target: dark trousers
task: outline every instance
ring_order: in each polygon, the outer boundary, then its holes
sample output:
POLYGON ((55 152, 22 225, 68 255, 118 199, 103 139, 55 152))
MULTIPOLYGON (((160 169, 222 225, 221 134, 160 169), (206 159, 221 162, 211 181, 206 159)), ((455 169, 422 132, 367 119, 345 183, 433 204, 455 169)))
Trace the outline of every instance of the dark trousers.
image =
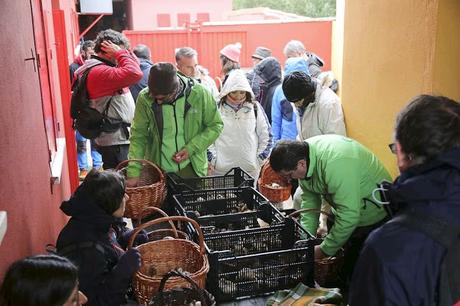
MULTIPOLYGON (((343 247, 344 253, 343 265, 341 270, 338 276, 338 283, 336 286, 340 287, 345 294, 347 290, 353 273, 353 271, 358 258, 365 241, 369 235, 373 230, 378 228, 390 219, 386 216, 384 219, 372 225, 360 227, 357 227, 343 247)), ((328 221, 328 228, 330 229, 333 223, 328 221)))
POLYGON ((98 149, 99 152, 102 156, 103 164, 103 168, 106 169, 114 169, 121 162, 127 160, 129 147, 129 144, 122 144, 124 145, 104 146, 99 146, 98 149))

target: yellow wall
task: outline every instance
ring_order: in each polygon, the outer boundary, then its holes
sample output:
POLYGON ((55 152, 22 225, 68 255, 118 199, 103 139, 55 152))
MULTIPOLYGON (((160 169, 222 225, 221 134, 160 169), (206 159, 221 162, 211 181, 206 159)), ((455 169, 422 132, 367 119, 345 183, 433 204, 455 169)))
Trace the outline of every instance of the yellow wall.
POLYGON ((447 96, 457 101, 460 101, 460 13, 460 1, 456 0, 440 0, 438 8, 438 24, 436 40, 434 67, 433 93, 447 96))
MULTIPOLYGON (((348 134, 362 143, 378 155, 390 171, 393 176, 398 175, 394 157, 389 151, 387 146, 392 140, 394 120, 398 112, 410 98, 418 94, 431 92, 433 84, 433 70, 436 36, 438 0, 352 0, 338 0, 338 24, 343 13, 343 24, 335 27, 337 29, 343 26, 343 53, 341 94, 348 134)), ((451 39, 445 34, 439 38, 447 43, 451 39)), ((447 59, 440 60, 439 66, 448 66, 447 59)), ((448 7, 443 10, 443 16, 449 16, 448 7)), ((444 0, 452 5, 458 0, 444 0)), ((456 81, 451 80, 453 88, 456 81)), ((440 51, 445 53, 446 46, 440 51)))

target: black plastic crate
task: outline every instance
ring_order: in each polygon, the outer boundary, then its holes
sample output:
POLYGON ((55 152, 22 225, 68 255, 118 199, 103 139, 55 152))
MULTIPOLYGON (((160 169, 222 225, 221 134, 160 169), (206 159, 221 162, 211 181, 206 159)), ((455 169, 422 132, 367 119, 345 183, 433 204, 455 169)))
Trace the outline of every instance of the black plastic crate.
MULTIPOLYGON (((205 216, 196 218, 201 227, 202 230, 205 235, 210 234, 228 231, 241 230, 254 228, 258 228, 282 222, 284 221, 284 217, 270 202, 260 204, 256 211, 251 211, 239 213, 234 213, 215 216, 205 216)), ((194 214, 188 211, 187 216, 194 218, 194 214)))
MULTIPOLYGON (((205 233, 224 230, 227 223, 231 228, 227 226, 227 230, 243 229, 249 228, 258 227, 257 218, 261 219, 265 222, 270 224, 274 222, 282 221, 284 218, 280 212, 262 195, 252 187, 247 187, 243 188, 234 188, 210 190, 203 190, 173 195, 174 202, 175 214, 179 215, 183 215, 196 220, 202 226, 205 233), (242 211, 243 207, 248 210, 242 211)), ((186 230, 192 237, 196 238, 196 234, 193 228, 188 224, 186 230)))
POLYGON ((314 241, 308 233, 301 228, 299 224, 291 219, 285 219, 283 223, 257 229, 242 230, 206 235, 205 240, 210 266, 210 270, 207 277, 207 288, 220 301, 227 301, 239 298, 261 295, 288 288, 293 288, 300 282, 310 286, 314 285, 313 276, 314 262, 313 257, 314 241))
POLYGON ((238 167, 236 167, 229 170, 225 175, 217 176, 211 176, 191 178, 184 178, 174 173, 166 173, 167 178, 168 194, 179 194, 184 192, 204 190, 228 188, 243 187, 254 187, 254 178, 242 169, 238 167))
POLYGON ((173 195, 173 197, 175 204, 175 208, 180 215, 186 215, 186 212, 193 212, 196 218, 206 216, 213 216, 220 215, 243 212, 248 210, 256 210, 263 204, 270 203, 266 198, 252 187, 245 187, 243 188, 232 188, 208 190, 202 190, 173 195))

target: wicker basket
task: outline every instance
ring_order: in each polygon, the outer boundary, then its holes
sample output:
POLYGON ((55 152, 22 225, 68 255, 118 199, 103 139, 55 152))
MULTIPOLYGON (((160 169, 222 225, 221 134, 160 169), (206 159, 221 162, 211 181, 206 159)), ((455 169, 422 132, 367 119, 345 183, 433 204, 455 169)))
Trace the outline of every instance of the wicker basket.
POLYGON ((153 297, 150 302, 149 306, 156 306, 179 305, 197 305, 199 301, 202 306, 212 306, 216 305, 214 296, 204 289, 198 287, 198 285, 188 276, 184 273, 179 270, 172 270, 165 275, 162 280, 160 284, 159 293, 153 297), (165 283, 173 276, 183 277, 191 286, 189 289, 188 287, 182 288, 175 288, 171 290, 165 291, 164 290, 165 283))
MULTIPOLYGON (((342 248, 333 256, 327 257, 319 260, 315 260, 315 269, 314 267, 315 280, 320 286, 325 287, 334 286, 338 283, 339 273, 343 265, 344 253, 342 248)), ((322 210, 313 208, 303 208, 305 209, 300 209, 288 215, 288 217, 297 217, 300 213, 311 212, 326 214, 329 218, 334 218, 331 214, 322 210)), ((323 241, 321 239, 317 239, 315 244, 319 244, 323 241)))
MULTIPOLYGON (((168 221, 171 227, 170 229, 157 229, 150 231, 148 228, 147 233, 148 237, 148 241, 160 240, 166 237, 171 237, 183 239, 189 239, 189 236, 184 232, 176 229, 176 227, 172 221, 168 221)), ((136 227, 140 225, 142 219, 151 215, 154 213, 158 213, 164 217, 169 217, 162 209, 155 207, 146 207, 140 215, 138 220, 134 220, 133 223, 136 227)))
POLYGON ((126 178, 126 172, 128 163, 133 162, 141 163, 142 166, 137 187, 126 187, 126 192, 130 198, 127 202, 124 216, 128 218, 138 219, 145 208, 150 207, 160 207, 165 199, 167 190, 165 177, 161 169, 153 163, 147 160, 137 159, 122 161, 116 168, 116 170, 122 173, 126 178))
POLYGON ((290 198, 292 188, 291 184, 273 170, 268 162, 265 162, 261 169, 260 176, 258 180, 258 188, 265 197, 272 202, 282 202, 290 198), (278 186, 274 187, 272 183, 276 183, 278 186))
POLYGON ((325 258, 319 260, 315 260, 314 272, 315 276, 315 281, 322 287, 327 287, 336 286, 339 281, 340 276, 339 275, 343 265, 344 255, 342 249, 333 256, 325 258))
MULTIPOLYGON (((134 292, 140 305, 147 305, 150 300, 158 291, 163 276, 173 269, 181 269, 188 272, 190 277, 195 281, 200 288, 204 288, 207 274, 209 270, 209 265, 205 250, 203 234, 197 222, 191 219, 180 216, 174 216, 170 217, 165 217, 147 222, 136 228, 130 239, 128 246, 131 248, 136 236, 141 230, 158 223, 173 221, 181 221, 190 222, 195 228, 198 234, 199 245, 189 240, 170 238, 149 242, 136 247, 141 252, 142 263, 140 269, 135 273, 132 284, 134 292)), ((166 289, 177 287, 190 287, 189 283, 183 279, 178 277, 172 277, 166 285, 166 289)))

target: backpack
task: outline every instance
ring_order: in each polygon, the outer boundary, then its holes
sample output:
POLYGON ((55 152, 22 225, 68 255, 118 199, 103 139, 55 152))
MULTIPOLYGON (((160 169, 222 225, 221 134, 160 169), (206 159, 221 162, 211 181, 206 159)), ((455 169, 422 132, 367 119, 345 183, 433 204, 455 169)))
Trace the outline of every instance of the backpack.
POLYGON ((82 136, 88 139, 93 139, 98 137, 102 132, 109 133, 113 133, 122 128, 123 128, 127 138, 129 138, 129 132, 127 128, 131 124, 123 122, 121 119, 112 118, 108 116, 108 112, 112 98, 108 101, 102 113, 97 110, 97 109, 90 107, 90 101, 86 84, 87 78, 89 73, 92 68, 102 64, 98 64, 87 69, 82 74, 76 75, 72 86, 71 109, 71 117, 73 120, 73 128, 79 131, 82 136))
POLYGON ((437 301, 436 305, 441 306, 451 306, 460 300, 460 266, 457 261, 460 257, 460 229, 452 225, 446 220, 441 218, 411 210, 411 211, 402 213, 394 217, 390 222, 395 222, 411 228, 423 233, 443 246, 446 250, 446 254, 442 260, 436 297, 437 301))

